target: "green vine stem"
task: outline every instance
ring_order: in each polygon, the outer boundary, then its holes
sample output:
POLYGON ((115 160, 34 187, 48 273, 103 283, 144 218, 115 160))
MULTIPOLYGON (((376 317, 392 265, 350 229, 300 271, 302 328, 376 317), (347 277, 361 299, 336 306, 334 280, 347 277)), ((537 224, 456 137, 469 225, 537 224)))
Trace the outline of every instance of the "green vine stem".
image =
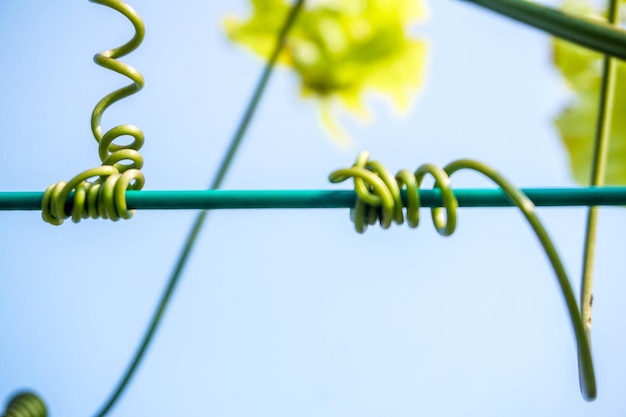
MULTIPOLYGON (((590 183, 591 186, 600 186, 604 184, 604 180, 607 162, 610 138, 610 129, 612 121, 613 106, 617 75, 617 62, 606 54, 603 58, 603 70, 599 101, 598 114, 594 142, 590 183)), ((593 283, 593 275, 597 229, 599 209, 596 205, 588 209, 586 224, 581 289, 581 313, 587 335, 590 341, 592 323, 593 283)), ((609 0, 607 21, 612 25, 617 24, 619 17, 619 0, 609 0)))
POLYGON ((472 3, 536 28, 555 36, 607 55, 626 61, 626 32, 609 24, 588 19, 576 17, 546 6, 525 0, 460 0, 472 3))
POLYGON ((596 398, 596 386, 594 370, 589 342, 570 281, 556 249, 547 232, 535 212, 535 206, 528 197, 492 168, 480 162, 466 159, 454 161, 442 169, 430 164, 424 164, 413 173, 403 169, 394 177, 380 163, 368 160, 369 154, 363 151, 351 168, 337 170, 330 174, 329 180, 335 183, 354 178, 354 189, 358 197, 351 215, 358 232, 363 233, 369 224, 380 223, 383 228, 389 227, 392 222, 400 224, 404 222, 403 204, 401 191, 406 188, 406 220, 410 227, 417 227, 419 220, 419 209, 421 205, 417 191, 425 175, 429 174, 435 178, 435 188, 441 191, 443 207, 435 207, 431 209, 433 221, 438 232, 444 236, 449 236, 454 232, 456 225, 456 213, 458 202, 452 192, 449 177, 458 170, 471 170, 481 173, 497 184, 515 206, 519 208, 529 223, 543 248, 554 271, 567 308, 577 345, 581 394, 586 400, 590 401, 596 398))
MULTIPOLYGON (((98 417, 104 417, 116 403, 128 384, 142 360, 155 334, 181 276, 184 268, 209 211, 202 211, 197 216, 182 249, 154 314, 139 347, 120 381, 111 396, 96 415, 98 417)), ((250 123, 268 82, 274 66, 286 40, 289 31, 293 25, 299 12, 303 6, 304 0, 297 0, 289 12, 280 31, 273 51, 265 67, 251 99, 232 139, 228 149, 219 167, 216 175, 210 186, 211 189, 219 188, 228 171, 250 123)))
POLYGON ((133 67, 118 60, 138 48, 143 41, 145 30, 143 22, 135 10, 121 0, 90 0, 91 2, 103 5, 113 9, 125 16, 133 24, 134 32, 132 39, 121 46, 94 55, 94 62, 100 66, 130 78, 131 84, 113 91, 98 102, 92 112, 91 125, 93 135, 98 144, 98 153, 103 165, 81 172, 68 181, 60 181, 48 187, 45 192, 41 207, 43 220, 54 225, 61 225, 70 215, 75 223, 87 218, 107 218, 115 221, 121 218, 128 219, 134 214, 126 208, 125 191, 128 189, 141 190, 144 184, 144 177, 140 170, 143 165, 143 158, 139 151, 144 142, 144 133, 137 127, 130 124, 124 124, 113 127, 104 133, 101 124, 102 115, 112 104, 140 91, 144 85, 143 75, 133 67), (132 143, 123 145, 114 143, 121 136, 133 137, 132 143), (65 210, 67 199, 72 192, 74 199, 71 213, 65 210), (94 182, 88 180, 98 177, 94 182))
POLYGON ((482 173, 502 188, 507 195, 520 209, 532 228, 540 242, 553 268, 566 305, 575 336, 578 354, 579 378, 579 383, 582 396, 588 401, 595 400, 597 393, 595 375, 591 353, 590 342, 585 329, 571 284, 557 251, 547 232, 535 212, 535 206, 522 192, 517 189, 500 174, 488 166, 472 160, 458 160, 443 168, 449 175, 461 169, 470 169, 482 173))

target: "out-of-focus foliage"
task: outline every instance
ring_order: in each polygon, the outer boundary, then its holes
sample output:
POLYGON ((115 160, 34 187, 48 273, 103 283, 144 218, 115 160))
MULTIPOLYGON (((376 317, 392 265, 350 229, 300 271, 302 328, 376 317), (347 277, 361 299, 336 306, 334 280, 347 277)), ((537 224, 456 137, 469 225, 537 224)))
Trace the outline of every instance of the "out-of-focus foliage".
MULTIPOLYGON (((576 181, 582 184, 589 184, 590 180, 594 138, 597 120, 602 70, 602 55, 561 40, 555 39, 553 43, 554 62, 575 95, 573 101, 560 113, 555 122, 568 153, 573 174, 576 181)), ((619 62, 611 129, 608 163, 605 180, 605 184, 626 184, 626 64, 619 62)), ((569 0, 562 6, 565 11, 575 14, 602 19, 602 15, 584 0, 569 0)))
MULTIPOLYGON (((319 100, 325 125, 337 139, 345 137, 335 120, 333 113, 337 102, 352 113, 363 118, 369 118, 369 113, 364 103, 364 93, 369 91, 378 93, 389 98, 397 110, 406 110, 419 88, 423 84, 426 43, 409 35, 408 30, 411 23, 425 18, 424 0, 308 0, 294 25, 278 62, 297 71, 301 84, 301 94, 306 97, 313 97, 319 100)), ((252 13, 248 19, 243 20, 228 16, 223 23, 229 38, 265 58, 269 57, 279 29, 290 5, 286 0, 251 0, 252 13)))

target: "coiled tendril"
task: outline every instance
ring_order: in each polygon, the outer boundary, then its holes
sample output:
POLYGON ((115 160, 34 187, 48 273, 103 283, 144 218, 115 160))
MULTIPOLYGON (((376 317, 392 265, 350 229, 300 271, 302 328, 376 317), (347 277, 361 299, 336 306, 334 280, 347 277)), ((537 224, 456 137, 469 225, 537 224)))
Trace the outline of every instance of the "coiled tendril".
POLYGON ((420 200, 418 190, 425 176, 429 173, 435 180, 434 187, 441 191, 442 207, 436 207, 431 209, 434 224, 438 232, 445 237, 451 235, 455 231, 458 203, 450 185, 449 177, 457 171, 464 169, 476 171, 487 177, 499 186, 513 203, 521 210, 540 242, 553 268, 567 308, 576 339, 578 355, 580 389, 584 399, 593 400, 596 396, 596 383, 589 341, 585 332, 580 312, 568 276, 552 241, 535 212, 535 206, 523 193, 492 168, 480 162, 468 159, 458 160, 446 165, 443 169, 430 164, 424 164, 413 173, 404 169, 398 172, 395 177, 378 161, 369 161, 369 153, 364 151, 359 154, 353 167, 337 170, 330 174, 329 180, 335 184, 353 178, 357 197, 351 216, 357 232, 363 233, 368 226, 379 222, 383 228, 388 228, 392 222, 403 224, 405 216, 409 227, 418 227, 420 200), (405 214, 401 190, 406 191, 406 212, 405 214))
POLYGON ((135 33, 132 39, 124 45, 95 55, 94 60, 98 65, 126 76, 131 79, 132 83, 109 94, 99 101, 92 112, 91 123, 92 132, 99 145, 98 150, 102 165, 85 171, 77 175, 68 182, 62 181, 47 187, 42 202, 42 217, 48 223, 59 225, 71 215, 73 221, 77 222, 84 218, 106 218, 114 220, 131 218, 133 213, 126 206, 125 193, 127 189, 140 190, 144 184, 144 175, 139 171, 143 165, 143 159, 138 151, 142 147, 144 140, 143 132, 137 127, 129 124, 118 125, 103 133, 101 122, 102 114, 112 104, 141 90, 145 84, 142 74, 134 68, 117 60, 136 49, 141 44, 145 33, 144 24, 134 9, 120 0, 89 0, 114 9, 128 18, 134 26, 135 33), (122 145, 113 142, 121 136, 129 136, 134 139, 130 144, 122 145), (72 206, 68 205, 67 200, 72 192, 74 196, 72 206), (98 176, 92 183, 88 181, 98 176))
POLYGON ((47 417, 47 410, 44 403, 36 394, 29 392, 22 392, 15 395, 9 402, 5 411, 2 415, 2 417, 47 417))

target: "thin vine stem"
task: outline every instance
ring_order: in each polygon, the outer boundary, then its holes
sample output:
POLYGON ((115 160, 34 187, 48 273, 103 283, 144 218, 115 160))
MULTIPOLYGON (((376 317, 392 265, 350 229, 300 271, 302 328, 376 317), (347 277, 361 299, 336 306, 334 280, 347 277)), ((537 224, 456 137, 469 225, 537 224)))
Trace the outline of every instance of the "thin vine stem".
MULTIPOLYGON (((591 186, 600 186, 604 184, 605 173, 607 163, 610 139, 610 130, 612 119, 614 96, 617 74, 617 61, 606 54, 603 58, 603 70, 600 93, 597 121, 594 142, 590 183, 591 186)), ((586 225, 583 262, 580 301, 582 318, 585 325, 585 330, 589 339, 592 326, 593 279, 595 248, 599 211, 599 207, 593 206, 588 209, 586 225)), ((609 0, 607 21, 612 25, 616 25, 619 17, 619 0, 609 0)))
MULTIPOLYGON (((96 414, 96 417, 105 417, 121 396, 137 369, 145 355, 157 330, 186 264, 208 214, 206 210, 198 214, 192 226, 174 267, 151 321, 141 342, 134 356, 122 378, 108 400, 96 414)), ((216 189, 220 187, 241 144, 267 85, 278 57, 285 43, 289 31, 293 25, 304 3, 304 0, 297 0, 290 10, 278 35, 272 54, 266 64, 252 96, 240 121, 214 178, 209 187, 211 189, 216 189)))

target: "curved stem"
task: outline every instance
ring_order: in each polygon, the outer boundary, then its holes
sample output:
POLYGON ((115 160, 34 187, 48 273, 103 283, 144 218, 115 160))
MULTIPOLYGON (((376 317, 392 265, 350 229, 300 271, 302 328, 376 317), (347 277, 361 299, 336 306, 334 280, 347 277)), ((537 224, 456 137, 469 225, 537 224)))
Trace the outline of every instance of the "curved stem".
MULTIPOLYGON (((123 392, 142 360, 155 334, 181 276, 184 268, 209 211, 201 211, 196 218, 181 251, 156 310, 140 345, 122 378, 108 400, 96 415, 98 417, 104 417, 115 404, 123 392)), ((211 189, 219 188, 229 169, 236 153, 241 143, 271 75, 274 66, 285 42, 289 31, 295 21, 299 11, 302 7, 304 0, 298 0, 291 9, 278 35, 274 50, 265 67, 257 86, 232 139, 228 149, 219 167, 216 175, 210 186, 211 189)))
POLYGON ((443 168, 449 175, 461 169, 470 169, 481 173, 495 182, 520 209, 532 228, 540 242, 553 268, 566 305, 577 343, 579 370, 579 378, 581 393, 586 400, 590 401, 596 398, 596 384, 589 340, 586 333, 571 284, 557 251, 547 232, 535 212, 535 206, 523 193, 496 171, 488 166, 476 161, 468 160, 458 160, 443 168))

